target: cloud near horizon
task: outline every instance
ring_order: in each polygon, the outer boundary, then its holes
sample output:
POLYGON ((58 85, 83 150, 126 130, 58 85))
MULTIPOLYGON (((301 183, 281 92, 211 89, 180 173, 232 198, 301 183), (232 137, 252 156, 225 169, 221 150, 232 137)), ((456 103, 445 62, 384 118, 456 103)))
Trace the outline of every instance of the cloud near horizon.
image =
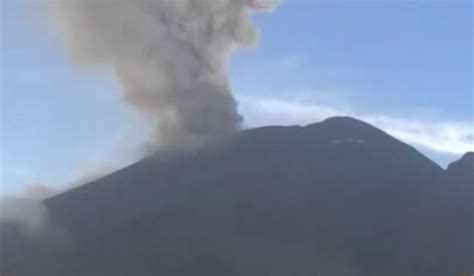
POLYGON ((240 103, 241 112, 244 114, 246 127, 253 127, 271 124, 287 125, 302 124, 307 124, 317 122, 333 116, 349 116, 357 118, 380 128, 391 135, 407 143, 418 146, 441 153, 458 154, 462 154, 469 151, 474 151, 474 127, 472 121, 445 121, 432 118, 411 119, 400 117, 395 117, 382 114, 357 112, 346 108, 328 104, 316 104, 299 100, 290 100, 282 98, 257 97, 245 95, 239 95, 238 99, 240 103))
POLYGON ((370 68, 321 67, 304 57, 295 56, 271 60, 250 59, 242 65, 237 64, 234 69, 233 88, 237 93, 236 97, 239 103, 239 111, 244 116, 244 128, 268 125, 296 125, 315 123, 334 116, 350 116, 362 120, 379 128, 393 136, 428 153, 454 157, 469 151, 474 151, 474 113, 463 119, 453 119, 448 112, 441 107, 428 105, 421 107, 414 103, 401 106, 396 103, 380 101, 382 88, 368 88, 361 84, 367 83, 373 73, 370 68))

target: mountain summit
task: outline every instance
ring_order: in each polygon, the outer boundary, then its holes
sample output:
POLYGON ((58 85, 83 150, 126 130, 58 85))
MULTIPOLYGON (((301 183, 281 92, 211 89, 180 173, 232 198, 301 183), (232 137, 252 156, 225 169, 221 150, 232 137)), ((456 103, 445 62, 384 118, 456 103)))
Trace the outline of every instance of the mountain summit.
POLYGON ((463 230, 472 218, 472 194, 465 195, 468 185, 472 191, 472 178, 465 178, 465 162, 472 154, 451 165, 446 172, 415 149, 367 123, 348 117, 336 117, 303 127, 295 126, 286 127, 272 126, 245 130, 226 141, 186 155, 173 156, 157 154, 112 174, 44 201, 55 224, 63 228, 69 238, 62 245, 42 242, 40 251, 36 242, 26 243, 25 239, 9 232, 9 248, 2 250, 1 269, 2 275, 25 273, 52 275, 126 275, 189 274, 308 273, 391 274, 449 274, 472 272, 472 232, 463 230), (470 183, 462 188, 453 188, 458 176, 470 183), (33 257, 25 252, 42 252, 33 257), (455 198, 460 202, 453 204, 450 200, 455 198))
POLYGON ((454 175, 452 176, 463 176, 468 179, 465 180, 471 180, 474 176, 474 152, 467 152, 469 153, 464 154, 462 158, 459 160, 450 164, 447 169, 448 174, 449 173, 454 175))

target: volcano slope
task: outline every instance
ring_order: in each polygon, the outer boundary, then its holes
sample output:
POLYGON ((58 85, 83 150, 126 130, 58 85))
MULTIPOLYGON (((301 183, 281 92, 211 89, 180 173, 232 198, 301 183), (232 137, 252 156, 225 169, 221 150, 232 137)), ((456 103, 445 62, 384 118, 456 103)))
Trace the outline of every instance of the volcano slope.
POLYGON ((100 179, 45 200, 51 223, 61 228, 67 237, 60 242, 49 239, 35 239, 26 236, 11 224, 1 226, 2 241, 1 275, 30 274, 41 275, 134 275, 288 273, 348 273, 352 275, 389 274, 443 275, 472 272, 473 163, 472 152, 450 166, 446 171, 414 149, 367 123, 348 117, 336 117, 303 127, 295 126, 285 127, 271 126, 242 131, 230 139, 188 154, 157 154, 100 179))

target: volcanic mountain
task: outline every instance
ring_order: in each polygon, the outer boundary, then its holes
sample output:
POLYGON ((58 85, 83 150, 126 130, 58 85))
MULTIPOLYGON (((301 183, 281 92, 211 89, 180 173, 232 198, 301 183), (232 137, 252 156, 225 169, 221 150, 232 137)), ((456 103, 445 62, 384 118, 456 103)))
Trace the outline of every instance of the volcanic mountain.
POLYGON ((114 275, 227 274, 310 273, 364 275, 382 274, 419 275, 447 275, 472 272, 473 227, 473 153, 468 154, 444 170, 415 149, 367 123, 348 117, 337 117, 303 127, 297 126, 284 127, 274 126, 245 130, 226 140, 188 154, 157 154, 100 179, 45 200, 44 204, 49 211, 51 223, 62 229, 64 241, 40 240, 23 235, 11 225, 1 226, 2 240, 9 242, 2 246, 1 275, 31 274, 38 275, 114 275))

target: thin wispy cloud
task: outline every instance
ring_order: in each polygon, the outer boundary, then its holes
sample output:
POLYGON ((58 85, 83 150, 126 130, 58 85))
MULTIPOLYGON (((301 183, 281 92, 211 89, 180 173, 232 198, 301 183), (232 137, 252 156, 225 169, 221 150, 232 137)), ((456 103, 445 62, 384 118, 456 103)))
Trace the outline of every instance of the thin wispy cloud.
POLYGON ((317 122, 333 116, 352 116, 374 125, 380 128, 390 134, 410 144, 423 147, 435 151, 445 153, 460 154, 470 151, 474 151, 474 129, 473 122, 468 121, 462 122, 441 121, 436 118, 431 119, 409 119, 401 117, 395 117, 382 114, 359 113, 352 110, 329 105, 321 105, 294 100, 259 97, 254 97, 245 95, 241 95, 239 99, 241 106, 241 110, 244 114, 247 127, 259 126, 271 124, 281 124, 285 125, 302 124, 307 124, 317 122))
POLYGON ((474 151, 474 117, 466 118, 459 120, 446 116, 446 110, 440 110, 435 106, 430 106, 428 101, 426 106, 420 106, 407 104, 402 106, 395 103, 379 101, 373 101, 372 98, 380 98, 381 93, 385 93, 384 89, 379 87, 376 91, 366 89, 372 70, 365 68, 340 68, 334 67, 328 68, 320 67, 303 57, 289 57, 276 60, 250 60, 251 65, 247 64, 243 67, 236 65, 234 69, 233 88, 236 92, 240 111, 245 119, 244 126, 249 127, 261 126, 270 124, 277 125, 287 125, 315 123, 334 116, 352 116, 376 126, 388 133, 405 142, 422 149, 443 154, 456 155, 462 154, 468 151, 474 151))

